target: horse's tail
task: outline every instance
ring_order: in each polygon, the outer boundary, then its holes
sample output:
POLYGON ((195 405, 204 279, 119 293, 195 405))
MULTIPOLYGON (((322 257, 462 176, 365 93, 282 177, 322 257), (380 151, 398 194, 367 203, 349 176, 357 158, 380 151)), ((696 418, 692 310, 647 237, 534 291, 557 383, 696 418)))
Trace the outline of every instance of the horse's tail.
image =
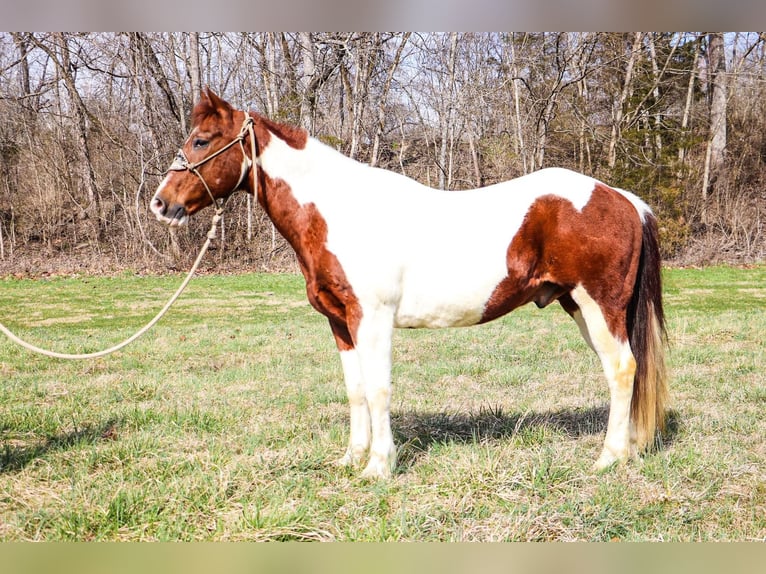
POLYGON ((631 420, 636 431, 637 447, 641 452, 654 446, 656 430, 665 431, 665 406, 668 394, 664 353, 667 339, 662 299, 661 262, 659 247, 657 221, 652 212, 645 212, 642 233, 642 246, 638 270, 632 297, 628 308, 627 323, 630 345, 636 361, 636 367, 631 405, 631 420))

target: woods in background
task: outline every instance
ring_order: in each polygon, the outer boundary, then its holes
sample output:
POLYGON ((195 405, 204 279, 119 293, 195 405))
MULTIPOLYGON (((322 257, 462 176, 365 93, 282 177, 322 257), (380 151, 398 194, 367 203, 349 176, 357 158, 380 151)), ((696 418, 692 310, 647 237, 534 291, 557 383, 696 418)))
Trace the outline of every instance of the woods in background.
MULTIPOLYGON (((72 258, 86 268, 94 261, 110 261, 113 268, 184 266, 192 256, 210 222, 201 214, 188 229, 170 232, 147 214, 146 204, 189 127, 189 114, 201 87, 207 85, 238 107, 256 110, 272 118, 301 125, 329 145, 362 162, 403 173, 430 186, 453 190, 493 184, 548 166, 568 167, 637 193, 653 206, 661 222, 664 257, 690 263, 763 260, 766 246, 761 216, 766 206, 766 81, 766 35, 758 33, 173 33, 66 33, 0 33, 0 270, 12 271, 32 256, 72 258)), ((229 204, 216 263, 240 269, 263 270, 294 268, 292 253, 251 198, 238 195, 229 204)))

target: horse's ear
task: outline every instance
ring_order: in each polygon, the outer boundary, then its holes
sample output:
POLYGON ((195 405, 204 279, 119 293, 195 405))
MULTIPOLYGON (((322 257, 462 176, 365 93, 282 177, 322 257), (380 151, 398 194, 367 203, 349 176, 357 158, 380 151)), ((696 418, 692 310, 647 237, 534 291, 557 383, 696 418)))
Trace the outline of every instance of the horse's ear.
POLYGON ((230 104, 218 96, 207 86, 206 86, 204 90, 204 94, 206 98, 209 102, 212 108, 213 108, 220 114, 225 115, 230 115, 233 110, 230 104))
POLYGON ((193 125, 197 125, 205 118, 213 115, 217 115, 224 119, 230 119, 233 113, 233 109, 230 104, 215 94, 210 88, 206 86, 201 91, 199 100, 195 106, 192 113, 192 121, 193 125))

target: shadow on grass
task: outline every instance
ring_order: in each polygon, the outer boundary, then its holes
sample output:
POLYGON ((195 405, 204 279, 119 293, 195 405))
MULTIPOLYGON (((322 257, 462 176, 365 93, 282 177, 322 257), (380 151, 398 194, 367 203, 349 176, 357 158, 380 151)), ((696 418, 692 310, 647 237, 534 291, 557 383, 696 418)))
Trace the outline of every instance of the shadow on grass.
POLYGON ((63 451, 80 445, 97 443, 117 439, 118 419, 110 419, 100 425, 87 425, 69 432, 58 434, 41 440, 37 439, 28 441, 7 439, 3 436, 3 441, 0 447, 0 475, 19 471, 26 467, 30 462, 43 457, 50 452, 63 451))
MULTIPOLYGON (((478 443, 511 438, 547 429, 574 438, 606 432, 608 417, 608 406, 578 409, 566 409, 541 413, 531 412, 506 414, 499 408, 488 407, 482 408, 476 413, 427 413, 409 412, 392 414, 392 428, 396 443, 401 445, 398 460, 399 468, 408 468, 435 443, 478 443)), ((679 432, 681 421, 679 413, 671 409, 668 413, 665 431, 656 446, 657 450, 663 450, 671 444, 679 432)))

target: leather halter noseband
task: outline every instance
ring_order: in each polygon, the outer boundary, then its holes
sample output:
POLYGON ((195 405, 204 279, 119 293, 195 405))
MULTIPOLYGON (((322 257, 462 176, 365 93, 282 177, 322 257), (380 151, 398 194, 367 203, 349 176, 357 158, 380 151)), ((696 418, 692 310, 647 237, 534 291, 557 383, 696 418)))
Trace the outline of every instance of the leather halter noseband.
MULTIPOLYGON (((249 158, 245 152, 244 141, 249 134, 251 141, 251 148, 253 157, 256 161, 256 143, 253 129, 254 121, 248 113, 236 138, 218 150, 199 161, 192 163, 186 158, 183 148, 179 149, 167 171, 189 171, 197 176, 203 184, 214 205, 218 211, 222 211, 226 200, 243 182, 254 161, 249 158), (239 179, 230 192, 223 197, 220 204, 213 194, 205 180, 197 168, 231 148, 234 144, 239 144, 243 157, 239 179)), ((254 193, 256 193, 257 175, 254 179, 254 193)))

